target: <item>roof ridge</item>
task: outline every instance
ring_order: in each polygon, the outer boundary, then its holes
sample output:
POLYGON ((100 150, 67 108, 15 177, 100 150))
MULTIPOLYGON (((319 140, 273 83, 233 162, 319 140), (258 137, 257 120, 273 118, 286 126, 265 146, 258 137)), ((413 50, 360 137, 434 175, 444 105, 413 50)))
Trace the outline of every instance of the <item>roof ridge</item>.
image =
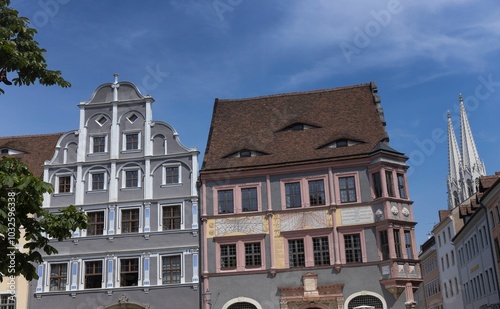
POLYGON ((67 133, 68 131, 66 132, 49 133, 41 134, 21 135, 9 136, 0 136, 0 139, 20 138, 34 137, 51 136, 61 135, 67 133))
POLYGON ((292 96, 305 94, 309 94, 334 91, 351 89, 356 88, 360 88, 364 86, 370 86, 371 82, 359 84, 354 85, 344 86, 332 88, 327 88, 316 90, 303 91, 291 92, 276 94, 264 95, 255 97, 237 98, 229 99, 225 99, 217 98, 218 101, 244 101, 260 99, 266 98, 279 97, 292 96))

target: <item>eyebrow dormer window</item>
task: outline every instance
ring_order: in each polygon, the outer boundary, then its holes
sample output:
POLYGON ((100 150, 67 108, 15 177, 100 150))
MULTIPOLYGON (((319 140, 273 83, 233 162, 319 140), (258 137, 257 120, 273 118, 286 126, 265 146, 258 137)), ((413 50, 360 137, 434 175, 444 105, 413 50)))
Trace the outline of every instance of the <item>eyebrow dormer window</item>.
POLYGON ((342 139, 337 141, 336 142, 336 147, 347 147, 348 145, 348 141, 346 139, 342 139))
POLYGON ((9 150, 5 148, 4 148, 0 150, 0 153, 3 154, 8 154, 9 152, 9 150))
POLYGON ((249 150, 242 150, 242 152, 241 150, 239 154, 240 156, 241 157, 250 157, 252 156, 252 152, 249 150))
POLYGON ((294 123, 290 125, 279 131, 303 131, 305 130, 319 128, 318 126, 308 124, 304 123, 294 123))
POLYGON ((304 126, 304 124, 300 123, 296 123, 298 124, 294 124, 290 129, 290 130, 295 131, 300 131, 305 129, 304 126))

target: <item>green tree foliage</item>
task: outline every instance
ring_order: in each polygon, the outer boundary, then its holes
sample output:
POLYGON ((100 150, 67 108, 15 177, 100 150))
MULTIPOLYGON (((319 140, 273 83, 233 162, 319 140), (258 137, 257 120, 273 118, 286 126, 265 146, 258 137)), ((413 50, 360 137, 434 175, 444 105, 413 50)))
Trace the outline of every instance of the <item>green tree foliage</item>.
POLYGON ((71 232, 78 228, 83 229, 87 227, 87 216, 74 206, 59 209, 59 213, 52 213, 41 207, 44 193, 51 193, 53 190, 52 186, 32 174, 26 165, 16 159, 4 157, 0 162, 0 273, 9 276, 23 275, 27 280, 37 279, 36 267, 32 264, 43 262, 41 251, 50 255, 58 252, 52 245, 48 237, 61 241, 71 237, 71 232), (16 245, 22 243, 23 231, 25 241, 24 250, 17 250, 16 245))
MULTIPOLYGON (((30 22, 28 18, 19 16, 17 10, 9 7, 10 0, 0 0, 0 83, 2 82, 6 85, 10 85, 9 72, 13 72, 17 73, 17 77, 12 78, 13 84, 18 86, 34 84, 37 79, 39 83, 46 86, 54 85, 58 85, 65 88, 72 86, 69 82, 63 79, 60 71, 48 70, 44 54, 46 50, 39 47, 38 42, 33 39, 38 30, 29 27, 30 22)), ((0 93, 4 93, 4 89, 0 88, 0 93)))

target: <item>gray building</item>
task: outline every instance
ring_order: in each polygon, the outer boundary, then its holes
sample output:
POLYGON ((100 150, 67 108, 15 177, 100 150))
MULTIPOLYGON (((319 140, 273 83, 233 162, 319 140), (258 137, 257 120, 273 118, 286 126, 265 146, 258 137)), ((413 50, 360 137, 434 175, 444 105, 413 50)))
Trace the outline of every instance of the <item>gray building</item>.
POLYGON ((44 263, 38 266, 39 280, 31 282, 32 297, 28 308, 138 308, 165 308, 168 301, 168 308, 195 308, 199 307, 198 274, 198 197, 196 183, 198 167, 198 151, 183 146, 176 131, 169 124, 159 121, 153 121, 152 114, 153 97, 141 94, 134 84, 127 82, 119 82, 116 74, 115 81, 99 86, 88 101, 80 103, 80 124, 78 129, 63 134, 57 143, 53 157, 44 164, 44 180, 54 185, 55 193, 45 196, 43 207, 55 210, 73 203, 89 216, 89 225, 87 229, 74 231, 72 238, 62 242, 53 242, 59 254, 44 257, 44 263))
POLYGON ((389 146, 389 137, 385 129, 384 115, 375 83, 330 89, 230 100, 216 99, 207 146, 200 175, 202 277, 201 282, 202 308, 209 309, 335 308, 346 309, 363 306, 380 309, 415 307, 414 292, 422 281, 415 242, 413 207, 408 191, 406 157, 389 146))

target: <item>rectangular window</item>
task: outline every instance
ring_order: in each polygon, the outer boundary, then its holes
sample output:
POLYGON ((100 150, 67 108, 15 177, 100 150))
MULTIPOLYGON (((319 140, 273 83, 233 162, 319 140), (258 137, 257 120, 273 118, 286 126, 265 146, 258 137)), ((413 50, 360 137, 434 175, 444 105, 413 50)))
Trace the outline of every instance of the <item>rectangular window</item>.
POLYGON ((179 178, 179 167, 177 166, 175 167, 165 167, 165 177, 166 175, 165 183, 167 184, 171 184, 180 183, 179 178))
POLYGON ((399 197, 403 199, 406 199, 407 197, 405 187, 404 175, 398 173, 397 176, 398 181, 398 185, 399 197))
POLYGON ((105 152, 106 148, 105 149, 106 140, 105 136, 97 136, 92 138, 94 139, 92 140, 93 144, 93 153, 101 153, 105 152))
POLYGON ((382 188, 380 172, 377 172, 372 175, 374 190, 375 198, 378 198, 382 196, 382 188))
POLYGON ((220 247, 221 269, 226 270, 231 269, 235 269, 237 264, 236 251, 236 244, 230 244, 226 245, 221 245, 220 247))
POLYGON ((299 182, 296 182, 292 183, 286 183, 285 186, 286 206, 288 208, 292 208, 301 207, 301 199, 300 184, 299 182))
POLYGON ((126 150, 132 150, 139 149, 139 134, 137 133, 133 133, 131 134, 127 134, 125 135, 126 141, 126 150))
POLYGON ((394 229, 393 231, 394 241, 396 256, 398 258, 402 258, 401 241, 400 236, 400 232, 398 229, 394 229))
POLYGON ((169 206, 171 205, 167 206, 163 206, 163 219, 162 217, 163 230, 177 230, 181 228, 181 207, 182 206, 178 205, 169 206))
POLYGON ((58 193, 67 193, 71 192, 71 176, 60 176, 58 177, 59 185, 58 187, 59 189, 58 193))
POLYGON ((131 258, 129 259, 120 259, 120 286, 137 286, 139 277, 139 258, 131 258))
POLYGON ((58 264, 50 264, 50 291, 62 291, 66 290, 67 278, 67 264, 65 263, 62 263, 58 264))
POLYGON ((302 239, 296 239, 294 240, 288 240, 289 258, 289 264, 290 268, 300 267, 304 267, 305 265, 305 259, 304 240, 302 239))
POLYGON ((218 213, 233 213, 234 211, 234 204, 233 191, 232 189, 230 190, 221 190, 217 191, 218 195, 218 213))
POLYGON ((0 309, 15 309, 16 305, 16 301, 14 300, 9 300, 9 297, 13 295, 7 294, 3 294, 1 295, 0 296, 0 309))
POLYGON ((384 230, 379 232, 380 240, 380 247, 382 255, 382 259, 384 260, 389 259, 390 255, 389 254, 389 245, 388 234, 387 230, 384 230))
POLYGON ((92 173, 92 190, 104 190, 105 178, 105 174, 103 173, 92 173))
POLYGON ((404 234, 405 246, 407 257, 409 259, 413 259, 412 241, 411 236, 411 231, 407 230, 404 230, 404 234))
POLYGON ((494 242, 496 257, 496 261, 499 262, 500 262, 500 249, 499 240, 500 239, 496 238, 495 237, 494 242))
POLYGON ((312 206, 325 205, 326 203, 325 198, 325 194, 324 181, 322 180, 312 180, 314 181, 309 181, 309 187, 310 205, 312 206))
POLYGON ((261 262, 261 244, 259 243, 245 243, 245 267, 249 268, 256 267, 261 267, 262 263, 261 262))
POLYGON ((162 256, 162 284, 173 284, 181 282, 181 258, 180 254, 175 256, 162 256))
POLYGON ((354 176, 350 176, 348 177, 339 177, 340 197, 342 203, 355 202, 357 201, 356 194, 355 178, 354 176))
POLYGON ((85 289, 100 288, 102 287, 102 261, 86 261, 85 264, 85 289))
POLYGON ((124 209, 121 213, 121 233, 135 233, 139 232, 139 209, 124 209))
POLYGON ((362 261, 361 243, 360 238, 360 234, 349 234, 344 236, 345 253, 346 259, 346 263, 361 263, 362 261))
POLYGON ((390 171, 386 171, 385 173, 388 196, 393 197, 395 196, 394 191, 393 173, 390 171))
POLYGON ((87 213, 88 218, 87 235, 87 236, 102 235, 103 235, 104 227, 104 211, 98 211, 94 212, 91 212, 87 213))
POLYGON ((325 265, 330 265, 330 261, 329 244, 328 237, 319 237, 317 238, 313 238, 313 247, 314 261, 314 265, 318 266, 325 265))
POLYGON ((258 209, 257 192, 257 188, 242 188, 241 190, 242 206, 242 210, 243 212, 252 211, 257 211, 258 209))
POLYGON ((139 176, 138 178, 139 172, 138 170, 131 170, 129 171, 125 171, 125 178, 126 176, 125 187, 127 188, 138 187, 139 181, 139 176))

